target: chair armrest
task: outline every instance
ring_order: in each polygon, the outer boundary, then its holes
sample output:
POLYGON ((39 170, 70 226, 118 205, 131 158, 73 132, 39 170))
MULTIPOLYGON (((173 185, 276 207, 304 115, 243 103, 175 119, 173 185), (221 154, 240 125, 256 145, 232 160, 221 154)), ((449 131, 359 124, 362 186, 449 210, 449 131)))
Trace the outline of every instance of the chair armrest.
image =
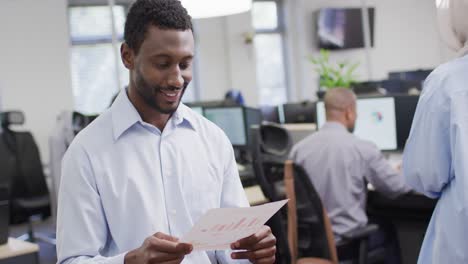
POLYGON ((378 226, 374 224, 368 224, 368 225, 361 227, 356 228, 341 235, 342 238, 347 241, 354 240, 360 240, 368 237, 372 234, 378 231, 378 226))

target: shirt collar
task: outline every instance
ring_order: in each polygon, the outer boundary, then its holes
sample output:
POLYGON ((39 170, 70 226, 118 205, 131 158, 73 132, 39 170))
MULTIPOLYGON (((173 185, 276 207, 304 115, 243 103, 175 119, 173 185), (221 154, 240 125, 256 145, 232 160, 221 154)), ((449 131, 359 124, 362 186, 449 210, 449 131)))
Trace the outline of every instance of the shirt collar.
POLYGON ((176 111, 171 118, 176 126, 186 126, 194 130, 198 130, 196 128, 197 121, 196 123, 196 118, 195 113, 191 109, 181 102, 178 107, 176 111))
MULTIPOLYGON (((114 139, 118 139, 125 131, 131 127, 136 123, 144 123, 140 115, 134 106, 129 99, 125 88, 119 92, 119 94, 110 109, 112 116, 113 129, 114 139)), ((172 116, 168 123, 172 121, 175 126, 187 126, 195 130, 195 117, 193 112, 186 106, 181 102, 176 112, 172 116)))
POLYGON ((322 127, 322 129, 342 130, 348 132, 347 128, 342 124, 338 122, 332 121, 327 121, 322 127))

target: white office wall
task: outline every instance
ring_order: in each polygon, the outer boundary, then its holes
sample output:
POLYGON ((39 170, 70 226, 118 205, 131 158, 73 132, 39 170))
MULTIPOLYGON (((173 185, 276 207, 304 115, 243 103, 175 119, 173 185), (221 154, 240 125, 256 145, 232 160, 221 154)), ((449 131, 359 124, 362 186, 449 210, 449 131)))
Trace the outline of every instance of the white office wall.
POLYGON ((196 37, 196 43, 199 71, 200 96, 202 100, 217 100, 222 99, 229 86, 228 81, 228 68, 225 62, 229 59, 225 53, 224 30, 223 32, 224 24, 222 18, 212 18, 208 19, 201 19, 194 22, 196 37))
MULTIPOLYGON (((436 11, 434 1, 428 0, 370 0, 365 2, 371 7, 375 7, 374 47, 370 51, 370 59, 371 75, 367 70, 366 54, 364 49, 358 49, 332 52, 331 59, 335 61, 347 60, 360 63, 357 73, 360 80, 377 80, 386 78, 389 71, 413 70, 424 68, 432 68, 447 60, 453 54, 448 51, 439 39, 437 28, 436 11)), ((288 8, 287 20, 289 36, 288 41, 293 48, 290 52, 292 63, 292 69, 293 88, 298 99, 313 99, 318 86, 318 77, 313 67, 306 58, 311 55, 317 55, 318 50, 316 43, 313 12, 323 7, 360 7, 363 1, 355 0, 285 0, 288 8)))
POLYGON ((62 110, 66 109, 70 110, 73 106, 71 81, 69 65, 69 45, 66 0, 14 0, 14 1, 0 1, 0 32, 1 36, 0 47, 2 54, 2 61, 0 65, 0 81, 2 85, 2 107, 6 110, 21 110, 25 113, 26 121, 24 128, 31 130, 39 146, 43 162, 47 162, 49 157, 48 150, 48 136, 55 122, 57 114, 62 110))
POLYGON ((256 73, 254 48, 252 44, 246 44, 244 41, 244 33, 253 31, 251 20, 251 15, 249 12, 226 17, 203 19, 195 21, 199 62, 201 100, 218 100, 223 98, 226 91, 230 89, 236 89, 241 90, 247 104, 255 107, 258 103, 258 95, 256 85, 256 73))

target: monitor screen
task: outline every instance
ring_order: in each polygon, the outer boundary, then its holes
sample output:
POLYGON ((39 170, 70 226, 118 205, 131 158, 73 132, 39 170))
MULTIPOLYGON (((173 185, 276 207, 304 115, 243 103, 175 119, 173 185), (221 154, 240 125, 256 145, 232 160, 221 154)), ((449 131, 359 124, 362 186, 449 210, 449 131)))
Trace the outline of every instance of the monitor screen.
MULTIPOLYGON (((354 134, 361 139, 368 140, 374 143, 382 150, 393 150, 397 149, 396 123, 395 112, 395 101, 393 97, 381 97, 379 98, 359 98, 357 101, 357 119, 354 134)), ((317 102, 317 126, 320 128, 326 121, 324 102, 317 102)))
POLYGON ((247 144, 247 138, 246 133, 244 116, 244 112, 242 107, 229 107, 225 108, 204 108, 204 116, 211 121, 220 127, 224 131, 231 142, 233 146, 242 146, 247 144))
POLYGON ((280 123, 279 111, 278 106, 274 106, 264 105, 265 106, 261 106, 260 109, 262 115, 262 119, 265 121, 277 123, 280 123))
POLYGON ((406 71, 396 72, 392 72, 388 73, 389 79, 396 79, 401 80, 414 81, 423 82, 430 74, 433 70, 434 69, 428 69, 426 70, 422 70, 406 71))
POLYGON ((413 96, 407 95, 409 96, 396 96, 395 99, 396 116, 397 138, 398 149, 403 149, 409 136, 410 131, 419 98, 419 96, 413 96))
POLYGON ((316 107, 314 102, 308 101, 293 103, 287 103, 282 105, 282 112, 283 118, 281 120, 285 123, 315 123, 315 118, 316 116, 315 111, 316 107))
POLYGON ((251 129, 253 125, 260 125, 262 122, 262 113, 260 110, 256 108, 244 107, 245 113, 245 127, 247 131, 247 144, 250 145, 250 140, 252 135, 251 133, 251 129))
MULTIPOLYGON (((317 22, 317 35, 319 42, 319 48, 332 49, 337 49, 360 48, 365 46, 362 19, 362 8, 323 8, 318 11, 317 22)), ((374 8, 369 8, 368 11, 369 16, 370 40, 371 41, 370 45, 373 46, 374 11, 374 8)))

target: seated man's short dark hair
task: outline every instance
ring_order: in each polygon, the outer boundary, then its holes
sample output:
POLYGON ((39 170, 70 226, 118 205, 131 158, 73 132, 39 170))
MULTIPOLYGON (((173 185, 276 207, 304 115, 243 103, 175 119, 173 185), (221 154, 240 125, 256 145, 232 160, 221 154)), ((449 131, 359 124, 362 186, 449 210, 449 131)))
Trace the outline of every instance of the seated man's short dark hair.
POLYGON ((138 53, 139 49, 145 38, 149 26, 152 25, 161 29, 182 30, 180 31, 192 30, 192 25, 191 18, 187 11, 178 0, 137 0, 131 5, 125 24, 124 37, 125 43, 134 51, 138 53))

